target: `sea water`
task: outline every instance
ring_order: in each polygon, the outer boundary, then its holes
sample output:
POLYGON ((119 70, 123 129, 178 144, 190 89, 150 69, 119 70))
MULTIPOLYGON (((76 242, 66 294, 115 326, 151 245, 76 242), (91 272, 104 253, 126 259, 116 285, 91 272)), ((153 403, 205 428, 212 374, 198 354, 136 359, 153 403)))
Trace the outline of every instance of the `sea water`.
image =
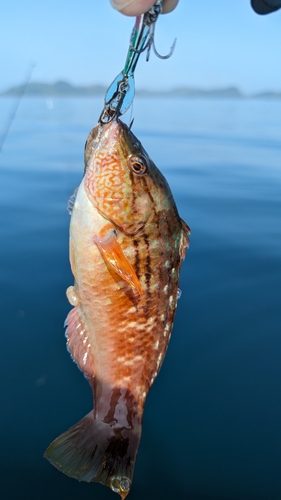
MULTIPOLYGON (((200 500, 211 499, 268 500, 281 498, 281 141, 281 101, 243 100, 146 99, 135 99, 133 131, 170 183, 181 216, 191 227, 191 242, 181 273, 180 288, 182 292, 167 356, 146 404, 142 439, 135 470, 131 500, 200 500)), ((105 500, 115 497, 109 489, 98 484, 80 483, 61 474, 43 458, 44 450, 54 438, 89 412, 92 406, 92 395, 87 382, 66 351, 63 323, 70 308, 65 296, 65 289, 73 283, 68 260, 68 225, 67 200, 81 180, 83 169, 83 149, 87 134, 96 123, 103 104, 101 99, 55 99, 36 98, 22 100, 0 155, 0 197, 1 359, 0 368, 1 390, 0 421, 1 427, 0 467, 1 473, 0 494, 6 500, 105 500)), ((5 129, 15 103, 10 99, 0 99, 0 133, 5 129)))

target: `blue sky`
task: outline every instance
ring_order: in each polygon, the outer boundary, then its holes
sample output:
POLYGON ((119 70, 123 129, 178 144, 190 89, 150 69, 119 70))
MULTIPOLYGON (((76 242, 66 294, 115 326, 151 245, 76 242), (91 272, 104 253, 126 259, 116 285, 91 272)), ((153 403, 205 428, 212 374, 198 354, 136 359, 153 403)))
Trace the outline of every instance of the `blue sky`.
MULTIPOLYGON (((156 42, 158 51, 166 54, 176 36, 177 42, 175 52, 169 60, 162 61, 153 56, 148 64, 142 56, 136 71, 136 88, 168 89, 181 86, 208 88, 237 85, 245 94, 269 89, 281 91, 281 10, 267 16, 260 16, 254 13, 250 6, 250 0, 180 0, 179 7, 171 14, 160 17, 156 29, 156 42)), ((113 10, 107 0, 50 0, 43 2, 32 0, 9 0, 0 4, 0 91, 23 82, 31 64, 36 63, 31 80, 51 82, 63 79, 75 84, 88 84, 101 83, 108 86, 123 67, 134 19, 125 17, 113 10)))

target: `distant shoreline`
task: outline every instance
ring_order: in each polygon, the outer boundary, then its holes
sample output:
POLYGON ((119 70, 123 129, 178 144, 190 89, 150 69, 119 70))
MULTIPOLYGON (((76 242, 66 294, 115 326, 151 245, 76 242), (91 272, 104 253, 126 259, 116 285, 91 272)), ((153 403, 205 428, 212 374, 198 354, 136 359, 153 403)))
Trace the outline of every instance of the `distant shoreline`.
MULTIPOLYGON (((102 85, 80 86, 76 86, 64 81, 59 81, 53 84, 37 82, 31 83, 10 88, 0 94, 0 97, 13 97, 17 96, 30 97, 45 97, 49 98, 56 97, 83 97, 104 96, 108 88, 102 85)), ((214 98, 253 99, 281 99, 281 92, 266 91, 247 95, 243 93, 235 86, 229 86, 231 87, 208 89, 181 87, 170 90, 141 90, 136 91, 136 97, 158 97, 181 98, 214 98)))

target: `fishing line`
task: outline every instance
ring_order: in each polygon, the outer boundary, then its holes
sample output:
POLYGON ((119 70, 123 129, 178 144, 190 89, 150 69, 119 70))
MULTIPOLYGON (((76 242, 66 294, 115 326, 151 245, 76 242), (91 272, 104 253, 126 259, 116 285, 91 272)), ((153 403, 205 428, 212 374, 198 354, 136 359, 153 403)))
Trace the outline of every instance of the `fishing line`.
POLYGON ((134 102, 133 100, 131 107, 130 113, 129 128, 131 130, 134 120, 133 114, 134 102))
POLYGON ((25 92, 31 78, 33 71, 35 67, 35 64, 32 64, 29 69, 27 73, 27 76, 23 85, 19 87, 18 92, 18 99, 15 101, 10 114, 8 118, 2 135, 0 138, 0 152, 1 154, 6 139, 10 130, 12 124, 14 120, 23 96, 25 92))

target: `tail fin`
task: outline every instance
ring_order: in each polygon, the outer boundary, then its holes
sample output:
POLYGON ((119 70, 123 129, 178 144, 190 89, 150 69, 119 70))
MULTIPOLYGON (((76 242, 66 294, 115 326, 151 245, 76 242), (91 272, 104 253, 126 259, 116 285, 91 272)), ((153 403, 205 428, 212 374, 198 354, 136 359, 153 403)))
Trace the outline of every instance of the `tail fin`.
POLYGON ((81 420, 53 441, 47 449, 44 455, 53 465, 70 477, 89 482, 95 481, 103 483, 119 494, 123 500, 129 492, 131 487, 134 465, 140 439, 141 435, 141 423, 139 423, 138 429, 131 430, 124 427, 115 428, 114 423, 108 424, 101 421, 95 420, 93 410, 81 420))

